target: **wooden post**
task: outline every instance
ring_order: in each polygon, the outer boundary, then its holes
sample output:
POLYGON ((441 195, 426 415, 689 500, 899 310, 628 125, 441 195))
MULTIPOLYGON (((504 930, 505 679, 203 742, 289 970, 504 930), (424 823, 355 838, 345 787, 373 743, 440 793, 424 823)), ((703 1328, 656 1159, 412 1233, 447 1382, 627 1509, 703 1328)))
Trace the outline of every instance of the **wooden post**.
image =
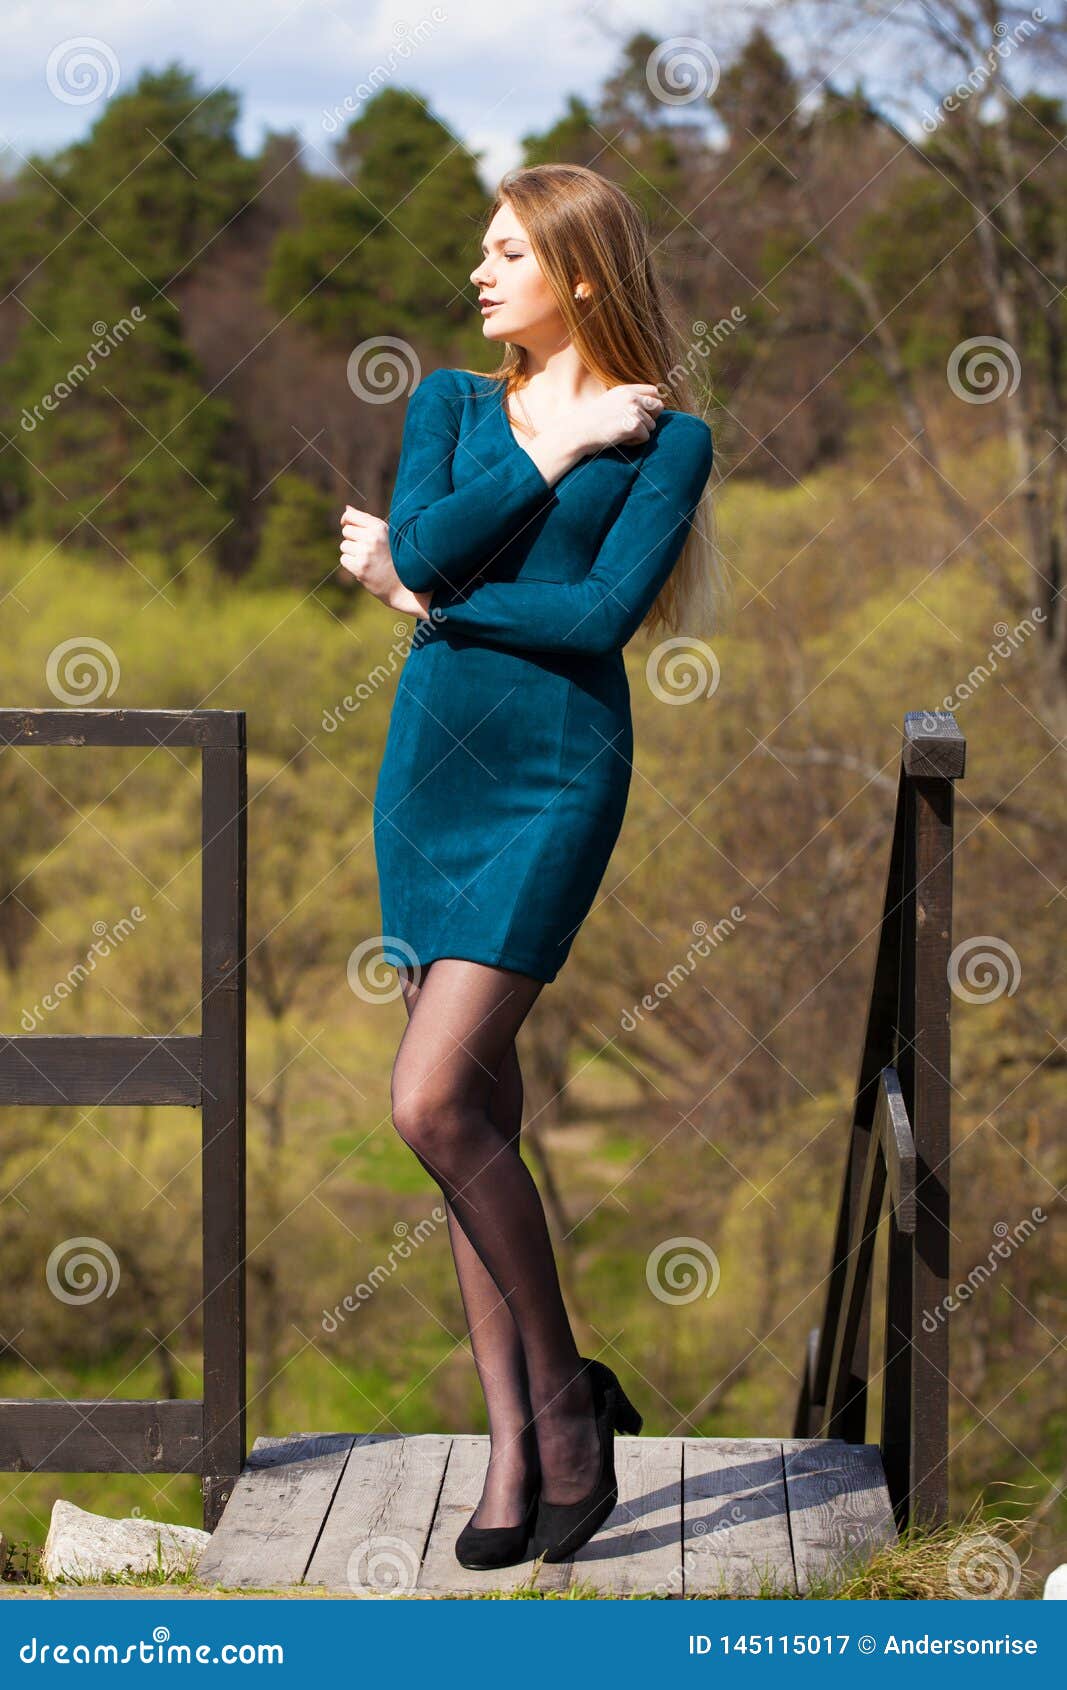
POLYGON ((245 1462, 246 1440, 245 1054, 247 791, 245 747, 204 748, 203 757, 202 816, 202 1029, 203 1055, 202 1166, 204 1405, 203 1500, 205 1529, 213 1531, 245 1462))
POLYGON ((915 783, 916 831, 915 958, 915 1047, 913 1123, 916 1148, 916 1229, 912 1276, 911 1458, 911 1517, 933 1524, 945 1521, 948 1505, 949 1326, 942 1307, 950 1276, 950 985, 947 971, 952 947, 951 930, 954 787, 949 779, 917 779, 915 783), (934 1315, 931 1327, 923 1321, 926 1314, 934 1315))

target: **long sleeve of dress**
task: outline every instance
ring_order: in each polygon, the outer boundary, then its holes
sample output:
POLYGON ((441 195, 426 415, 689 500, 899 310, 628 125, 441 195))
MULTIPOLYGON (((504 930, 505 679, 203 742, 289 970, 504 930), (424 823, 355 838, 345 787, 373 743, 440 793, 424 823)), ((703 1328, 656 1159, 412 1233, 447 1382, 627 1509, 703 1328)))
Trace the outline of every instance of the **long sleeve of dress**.
POLYGON ((711 429, 699 418, 680 412, 663 435, 653 435, 653 449, 646 458, 586 577, 575 583, 536 581, 477 582, 462 599, 445 590, 429 601, 432 621, 514 648, 601 654, 622 648, 637 630, 677 561, 713 463, 711 429))
POLYGON ((451 462, 458 437, 461 395, 449 370, 441 368, 422 379, 407 402, 400 458, 388 519, 389 542, 394 567, 401 582, 415 593, 464 582, 486 564, 542 507, 555 501, 554 491, 528 453, 520 449, 456 491, 452 486, 451 462))

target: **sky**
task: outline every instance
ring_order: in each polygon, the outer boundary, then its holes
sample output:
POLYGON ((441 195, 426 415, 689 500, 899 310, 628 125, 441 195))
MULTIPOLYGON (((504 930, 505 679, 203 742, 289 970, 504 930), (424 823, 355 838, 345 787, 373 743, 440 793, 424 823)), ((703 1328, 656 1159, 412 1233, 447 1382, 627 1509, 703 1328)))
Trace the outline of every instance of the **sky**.
MULTIPOLYGON (((11 173, 30 151, 48 152, 86 134, 110 96, 134 85, 141 70, 180 61, 204 87, 229 86, 241 97, 240 145, 248 154, 258 150, 265 130, 295 130, 304 138, 306 167, 328 169, 335 138, 378 88, 392 83, 424 95, 433 111, 476 155, 487 192, 521 158, 523 133, 542 130, 561 116, 572 93, 592 99, 619 64, 624 42, 638 30, 711 74, 732 57, 758 17, 765 19, 805 89, 818 89, 824 75, 848 90, 859 80, 918 139, 920 114, 961 76, 960 62, 918 50, 907 33, 909 16, 922 11, 924 0, 887 0, 874 19, 866 8, 841 0, 836 27, 823 9, 816 22, 767 0, 429 0, 146 0, 0 0, 0 170, 11 173)), ((1000 66, 1005 79, 1031 86, 1042 83, 1042 50, 1027 44, 1000 66)), ((1063 19, 1066 0, 1044 0, 1045 15, 1063 19)))
POLYGON ((383 80, 417 91, 471 149, 484 153, 480 168, 487 185, 520 160, 522 133, 543 128, 561 114, 570 93, 592 94, 618 63, 621 43, 639 27, 668 38, 696 28, 702 10, 656 0, 577 0, 410 0, 410 4, 346 0, 95 0, 91 6, 60 0, 5 0, 0 15, 0 130, 12 155, 49 150, 84 135, 109 95, 133 85, 140 70, 178 59, 196 72, 203 85, 226 84, 242 95, 241 146, 256 151, 266 128, 295 130, 328 157, 335 136, 383 80))

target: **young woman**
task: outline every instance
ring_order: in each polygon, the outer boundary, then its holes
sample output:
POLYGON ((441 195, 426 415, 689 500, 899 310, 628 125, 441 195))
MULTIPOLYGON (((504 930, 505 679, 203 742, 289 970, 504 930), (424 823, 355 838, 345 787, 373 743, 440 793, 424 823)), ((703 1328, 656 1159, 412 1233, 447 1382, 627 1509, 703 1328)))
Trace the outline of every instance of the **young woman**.
POLYGON ((455 1548, 464 1566, 504 1566, 534 1555, 563 1561, 594 1534, 617 1503, 613 1432, 639 1430, 642 1422, 610 1367, 579 1355, 565 1309, 541 1199, 519 1151, 523 1090, 515 1037, 544 984, 554 979, 596 894, 623 820, 632 768, 632 720, 622 648, 643 622, 694 635, 709 630, 720 580, 706 487, 714 453, 709 426, 689 409, 666 407, 658 389, 688 397, 639 211, 622 191, 586 168, 556 164, 515 171, 502 182, 473 275, 487 340, 505 349, 494 375, 447 367, 422 378, 409 401, 388 524, 348 506, 342 520, 341 562, 376 596, 419 619, 395 697, 376 793, 374 818, 385 958, 399 968, 409 1018, 392 1073, 393 1123, 444 1193, 459 1285, 488 1416, 490 1455, 483 1493, 455 1548))

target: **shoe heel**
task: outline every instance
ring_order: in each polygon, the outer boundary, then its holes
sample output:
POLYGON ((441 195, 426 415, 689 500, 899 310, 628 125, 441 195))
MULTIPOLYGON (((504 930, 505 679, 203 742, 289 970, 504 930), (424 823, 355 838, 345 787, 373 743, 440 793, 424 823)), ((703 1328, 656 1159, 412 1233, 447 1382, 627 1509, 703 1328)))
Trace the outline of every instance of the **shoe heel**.
POLYGON ((643 1423, 643 1417, 626 1396, 619 1386, 615 1393, 614 1420, 615 1428, 620 1432, 635 1435, 640 1433, 643 1423))

